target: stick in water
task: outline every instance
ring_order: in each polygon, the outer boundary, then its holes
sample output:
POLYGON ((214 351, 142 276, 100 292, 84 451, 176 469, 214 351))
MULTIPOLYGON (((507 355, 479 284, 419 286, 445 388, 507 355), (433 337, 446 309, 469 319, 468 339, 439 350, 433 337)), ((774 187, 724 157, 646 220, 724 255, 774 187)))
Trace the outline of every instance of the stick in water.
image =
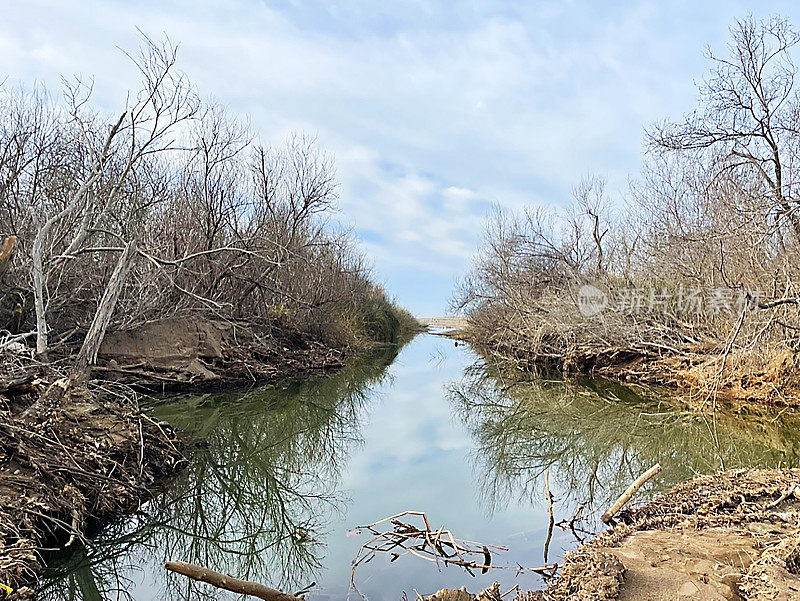
POLYGON ((235 593, 257 597, 266 601, 300 601, 299 598, 268 587, 258 583, 238 579, 195 565, 182 562, 166 562, 165 569, 185 576, 192 579, 210 584, 216 587, 231 591, 235 593))
POLYGON ((554 525, 553 502, 553 496, 550 491, 549 484, 549 470, 546 470, 545 475, 545 493, 547 498, 549 511, 549 522, 547 536, 544 547, 544 561, 547 565, 549 552, 549 547, 552 537, 554 525))
POLYGON ((638 477, 603 515, 601 519, 604 523, 609 524, 614 516, 646 482, 659 473, 662 470, 660 464, 656 464, 638 477))

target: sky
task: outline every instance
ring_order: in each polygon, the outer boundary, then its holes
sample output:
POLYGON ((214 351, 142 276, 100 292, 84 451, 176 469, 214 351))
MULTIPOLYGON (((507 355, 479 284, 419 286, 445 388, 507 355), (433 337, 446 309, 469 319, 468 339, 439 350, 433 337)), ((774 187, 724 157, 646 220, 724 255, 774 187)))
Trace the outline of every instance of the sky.
POLYGON ((751 12, 755 17, 788 16, 800 28, 800 10, 790 2, 690 1, 639 2, 461 1, 340 2, 235 0, 220 1, 0 0, 0 81, 43 84, 57 92, 62 76, 94 77, 94 106, 115 115, 124 104, 126 92, 137 89, 137 73, 123 51, 135 51, 140 45, 138 29, 155 38, 165 35, 180 45, 178 66, 194 83, 198 93, 247 118, 261 142, 277 145, 294 131, 313 135, 335 161, 340 198, 335 220, 351 230, 373 266, 375 277, 397 301, 420 317, 443 315, 481 243, 486 218, 496 206, 515 211, 527 207, 568 207, 572 187, 588 174, 606 177, 609 200, 622 206, 629 179, 637 174, 643 159, 643 133, 653 122, 682 115, 696 106, 697 88, 708 68, 704 49, 725 50, 731 24, 751 12))

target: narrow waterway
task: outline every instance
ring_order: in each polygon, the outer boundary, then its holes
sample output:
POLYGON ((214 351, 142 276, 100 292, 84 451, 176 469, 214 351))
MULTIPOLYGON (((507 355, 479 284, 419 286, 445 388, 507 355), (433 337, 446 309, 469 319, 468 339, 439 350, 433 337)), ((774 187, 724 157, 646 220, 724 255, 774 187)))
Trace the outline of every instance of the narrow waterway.
MULTIPOLYGON (((596 527, 596 514, 640 472, 659 460, 665 469, 643 494, 651 495, 694 474, 741 466, 797 466, 800 453, 793 417, 765 415, 720 414, 714 421, 685 412, 664 393, 631 389, 598 381, 570 382, 541 380, 521 385, 507 384, 466 347, 445 338, 421 335, 403 348, 381 351, 354 362, 340 372, 292 384, 237 393, 192 396, 157 405, 153 413, 205 442, 186 470, 138 515, 102 530, 90 548, 55 556, 40 589, 42 599, 125 599, 146 600, 233 599, 237 597, 165 572, 165 560, 186 561, 293 592, 315 582, 308 599, 360 599, 359 592, 373 601, 415 598, 414 590, 427 594, 443 587, 466 586, 473 591, 497 581, 506 587, 541 588, 539 575, 518 568, 542 566, 550 518, 543 487, 546 473, 554 496, 555 521, 568 520, 582 504, 587 521, 577 523, 579 535, 596 527), (409 555, 381 556, 359 566, 354 576, 358 591, 351 589, 352 561, 368 534, 353 535, 352 529, 407 510, 424 511, 434 527, 445 526, 459 538, 508 547, 508 552, 494 554, 493 565, 501 567, 473 577, 457 566, 444 567, 409 555)), ((578 542, 570 531, 555 527, 546 562, 556 562, 578 542)))

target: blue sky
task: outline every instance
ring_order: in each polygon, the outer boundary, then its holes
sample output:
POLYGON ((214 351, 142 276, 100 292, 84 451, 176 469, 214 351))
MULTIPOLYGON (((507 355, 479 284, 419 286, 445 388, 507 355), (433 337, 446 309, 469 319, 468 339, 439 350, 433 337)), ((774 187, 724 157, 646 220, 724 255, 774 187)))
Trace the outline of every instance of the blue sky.
POLYGON ((94 76, 97 105, 111 112, 124 103, 125 92, 136 86, 136 73, 120 49, 137 48, 137 26, 153 37, 165 33, 180 46, 180 65, 203 96, 211 96, 235 113, 246 114, 262 141, 278 142, 294 130, 315 134, 323 148, 334 156, 341 185, 338 220, 353 230, 388 291, 419 316, 441 314, 480 243, 485 216, 495 204, 510 208, 567 205, 571 188, 587 172, 607 177, 610 197, 619 200, 642 162, 642 131, 653 122, 692 109, 697 98, 695 84, 705 72, 704 48, 725 49, 729 24, 751 11, 756 17, 787 15, 800 27, 799 11, 790 2, 581 2, 407 1, 403 2, 195 1, 0 0, 0 81, 40 82, 56 90, 62 75, 94 76))

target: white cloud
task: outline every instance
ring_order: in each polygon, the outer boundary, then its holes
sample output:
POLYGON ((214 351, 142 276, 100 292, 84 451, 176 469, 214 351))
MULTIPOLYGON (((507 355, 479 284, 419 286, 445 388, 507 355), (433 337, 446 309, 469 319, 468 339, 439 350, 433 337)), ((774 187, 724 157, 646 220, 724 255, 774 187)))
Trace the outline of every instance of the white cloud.
MULTIPOLYGON (((422 314, 443 310, 452 276, 464 272, 481 236, 483 215, 492 202, 516 208, 529 203, 564 204, 571 186, 587 171, 608 175, 610 192, 624 188, 628 173, 638 168, 643 128, 653 120, 691 108, 695 96, 692 81, 702 76, 704 43, 723 44, 731 18, 742 15, 744 7, 729 3, 681 3, 666 5, 644 1, 626 7, 586 2, 505 3, 486 0, 458 6, 435 2, 371 3, 259 2, 255 0, 155 2, 33 0, 0 4, 0 46, 5 74, 12 80, 39 80, 56 87, 61 74, 95 75, 97 100, 113 113, 135 82, 135 74, 119 48, 135 49, 138 26, 155 37, 162 31, 181 44, 181 65, 203 94, 212 95, 236 113, 246 113, 265 141, 277 142, 294 128, 318 134, 321 145, 335 153, 342 184, 342 219, 362 235, 387 286, 422 314), (401 288, 424 274, 425 289, 401 288)), ((796 13, 790 5, 775 3, 763 12, 796 13)))

